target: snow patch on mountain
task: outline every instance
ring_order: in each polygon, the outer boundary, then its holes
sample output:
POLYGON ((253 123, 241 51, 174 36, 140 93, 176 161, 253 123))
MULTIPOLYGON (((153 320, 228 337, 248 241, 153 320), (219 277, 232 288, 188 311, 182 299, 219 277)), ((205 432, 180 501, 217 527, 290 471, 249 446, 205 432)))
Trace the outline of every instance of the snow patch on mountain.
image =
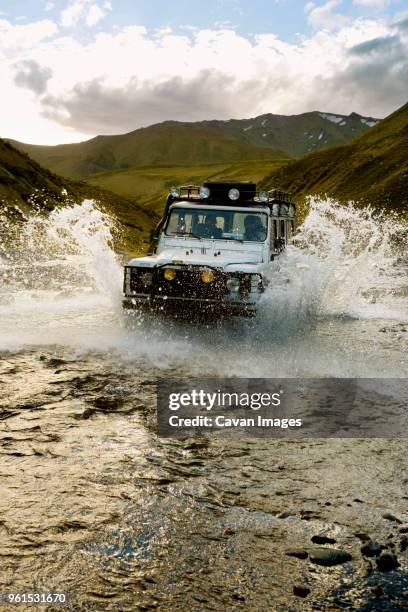
POLYGON ((340 117, 336 115, 322 113, 318 113, 321 117, 330 121, 333 123, 337 124, 341 123, 344 119, 344 117, 340 117))
POLYGON ((371 127, 375 126, 378 122, 378 120, 369 120, 364 118, 360 118, 361 122, 369 127, 371 127))

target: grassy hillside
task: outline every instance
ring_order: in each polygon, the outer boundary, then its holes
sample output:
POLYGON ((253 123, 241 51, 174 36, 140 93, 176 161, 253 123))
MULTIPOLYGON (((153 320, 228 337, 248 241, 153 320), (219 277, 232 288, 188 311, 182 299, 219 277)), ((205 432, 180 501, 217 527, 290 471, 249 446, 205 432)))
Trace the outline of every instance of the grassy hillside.
POLYGON ((13 142, 15 146, 27 153, 40 164, 63 176, 79 179, 101 172, 145 166, 176 165, 187 165, 239 161, 251 159, 272 159, 278 156, 271 150, 241 143, 230 137, 201 129, 193 130, 187 126, 175 123, 165 123, 134 131, 128 134, 112 136, 99 136, 86 142, 54 146, 28 145, 23 143, 13 142))
POLYGON ((232 137, 243 143, 270 148, 282 151, 290 157, 299 157, 309 153, 346 143, 376 124, 380 120, 370 117, 364 117, 356 113, 352 113, 348 116, 314 111, 292 116, 266 114, 251 119, 222 121, 205 121, 187 124, 197 128, 202 128, 232 137))
POLYGON ((208 121, 185 123, 170 121, 140 129, 122 135, 98 136, 88 141, 65 145, 51 146, 33 145, 12 141, 13 145, 27 153, 40 164, 57 173, 71 178, 80 179, 98 173, 147 166, 211 164, 258 159, 300 156, 320 149, 345 143, 376 123, 376 119, 363 117, 355 113, 347 116, 316 112, 288 116, 268 114, 246 120, 208 121))
POLYGON ((117 248, 126 251, 140 251, 145 248, 149 230, 157 220, 153 213, 147 213, 142 209, 135 202, 112 193, 85 183, 71 181, 56 175, 41 166, 0 138, 0 212, 7 211, 7 216, 18 222, 23 221, 24 214, 29 215, 33 210, 47 212, 58 206, 81 201, 85 198, 91 198, 100 203, 101 207, 118 219, 115 241, 117 248))
POLYGON ((408 210, 408 103, 374 127, 348 144, 309 155, 271 172, 262 183, 263 187, 277 186, 290 190, 297 195, 304 196, 310 194, 327 194, 344 201, 350 199, 382 208, 389 208, 407 214, 408 210))
POLYGON ((202 184, 205 180, 221 178, 228 179, 260 181, 268 175, 272 169, 276 169, 289 160, 258 160, 191 166, 159 166, 128 169, 98 174, 86 179, 89 184, 108 189, 127 198, 135 197, 140 205, 159 214, 163 211, 164 205, 171 186, 183 184, 202 184))

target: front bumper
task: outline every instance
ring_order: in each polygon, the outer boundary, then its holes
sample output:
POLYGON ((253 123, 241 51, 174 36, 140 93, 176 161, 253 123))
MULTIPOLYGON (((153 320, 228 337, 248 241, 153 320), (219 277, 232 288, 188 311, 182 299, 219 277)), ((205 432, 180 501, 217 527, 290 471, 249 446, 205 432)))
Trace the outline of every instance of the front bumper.
POLYGON ((138 311, 145 310, 152 312, 184 316, 186 315, 195 317, 199 316, 216 315, 221 315, 251 317, 255 316, 257 308, 256 303, 229 302, 212 299, 200 299, 181 297, 153 296, 136 296, 132 297, 125 297, 122 302, 123 309, 131 311, 134 310, 138 311))
POLYGON ((243 316, 252 316, 256 311, 256 305, 263 290, 262 280, 260 274, 227 274, 221 269, 210 267, 214 280, 206 284, 202 279, 202 273, 209 270, 209 267, 198 267, 190 265, 166 265, 148 270, 149 280, 146 285, 146 271, 134 266, 125 266, 123 307, 128 310, 146 308, 163 312, 192 312, 202 311, 214 313, 225 313, 243 316), (239 279, 239 290, 233 291, 228 289, 227 282, 233 275, 239 279), (172 280, 165 280, 164 269, 172 268, 176 273, 172 280))

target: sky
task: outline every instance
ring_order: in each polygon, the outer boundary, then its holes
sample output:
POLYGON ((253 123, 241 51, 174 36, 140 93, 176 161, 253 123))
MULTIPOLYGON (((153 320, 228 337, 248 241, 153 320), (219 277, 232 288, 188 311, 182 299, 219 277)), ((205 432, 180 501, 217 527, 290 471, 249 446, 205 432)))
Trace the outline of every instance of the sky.
POLYGON ((406 0, 228 0, 76 0, 0 0, 0 136, 37 144, 55 144, 84 140, 99 134, 118 134, 169 119, 184 121, 211 119, 247 118, 267 113, 288 115, 316 110, 347 115, 353 112, 372 117, 383 117, 408 101, 408 12, 406 0))

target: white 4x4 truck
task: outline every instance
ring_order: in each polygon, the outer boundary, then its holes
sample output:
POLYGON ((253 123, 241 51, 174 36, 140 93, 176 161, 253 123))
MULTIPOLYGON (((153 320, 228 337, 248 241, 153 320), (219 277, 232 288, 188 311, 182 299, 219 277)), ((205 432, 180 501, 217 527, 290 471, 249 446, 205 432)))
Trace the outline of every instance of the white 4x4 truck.
POLYGON ((153 232, 148 256, 133 259, 125 266, 123 308, 128 309, 139 309, 146 306, 153 310, 179 312, 221 314, 252 316, 256 313, 257 304, 266 286, 265 273, 269 265, 280 253, 295 231, 295 206, 289 194, 276 190, 257 192, 255 183, 246 182, 208 181, 202 186, 184 186, 172 189, 168 197, 163 217, 153 232))

